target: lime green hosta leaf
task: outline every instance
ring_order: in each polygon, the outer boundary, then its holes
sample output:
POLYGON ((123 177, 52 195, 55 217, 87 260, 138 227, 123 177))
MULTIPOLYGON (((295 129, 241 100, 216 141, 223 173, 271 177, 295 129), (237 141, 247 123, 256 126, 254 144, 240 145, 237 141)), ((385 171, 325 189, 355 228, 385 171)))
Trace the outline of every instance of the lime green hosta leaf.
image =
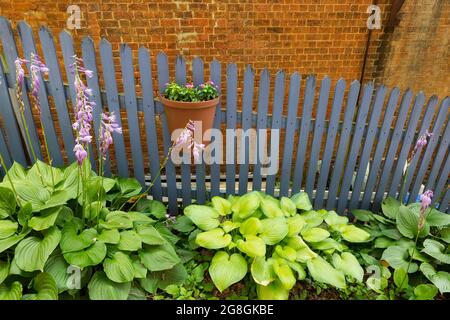
POLYGON ((97 241, 94 244, 87 248, 79 251, 71 252, 64 253, 64 257, 66 261, 70 264, 79 267, 81 270, 89 266, 96 266, 102 262, 106 255, 107 249, 105 243, 97 241))
POLYGON ((394 273, 393 278, 395 284, 398 289, 403 290, 407 288, 409 284, 409 278, 407 273, 405 269, 401 268, 397 268, 399 269, 395 269, 394 273))
POLYGON ((301 232, 301 235, 304 240, 308 242, 319 242, 324 240, 330 236, 330 233, 326 230, 321 228, 315 227, 314 228, 308 229, 301 232))
POLYGON ((148 270, 153 271, 159 271, 173 268, 177 264, 181 261, 174 249, 170 244, 167 243, 162 245, 147 246, 138 252, 142 262, 148 270))
POLYGON ((387 237, 381 236, 383 237, 376 238, 374 244, 374 248, 386 248, 392 246, 394 246, 396 243, 397 242, 387 237))
POLYGON ((28 225, 33 229, 37 231, 41 231, 49 228, 54 226, 59 214, 61 211, 63 207, 61 206, 57 206, 59 207, 55 207, 41 211, 41 212, 40 216, 34 216, 29 220, 28 225))
POLYGON ((438 288, 435 286, 431 284, 421 284, 414 288, 414 294, 417 300, 433 300, 434 298, 438 292, 438 288))
POLYGON ((27 175, 26 170, 23 166, 16 162, 14 162, 12 166, 9 168, 8 173, 9 177, 14 181, 21 180, 25 180, 27 175))
POLYGON ((426 221, 429 226, 432 226, 441 227, 450 225, 450 215, 439 211, 433 208, 431 211, 427 212, 426 221))
POLYGON ((260 238, 254 235, 246 235, 245 237, 245 241, 243 240, 238 240, 236 243, 239 250, 244 253, 251 257, 264 257, 266 253, 266 245, 264 241, 260 238))
POLYGON ((308 194, 304 192, 300 192, 295 194, 290 198, 295 204, 297 209, 303 210, 306 211, 312 210, 313 207, 312 206, 311 202, 310 202, 308 194))
POLYGON ((281 217, 285 217, 284 211, 281 209, 280 204, 278 200, 272 197, 268 196, 267 196, 260 200, 261 201, 260 206, 261 204, 261 209, 264 215, 269 218, 281 217))
POLYGON ((300 236, 296 236, 292 237, 288 237, 286 242, 288 246, 294 249, 297 253, 296 260, 300 262, 304 263, 309 260, 316 257, 318 255, 314 252, 313 252, 303 240, 300 236))
POLYGON ((262 230, 258 237, 262 238, 265 242, 265 243, 269 245, 273 245, 281 241, 287 236, 288 232, 288 225, 285 217, 278 217, 276 218, 269 218, 261 220, 262 230))
POLYGON ((128 255, 121 252, 116 252, 111 258, 107 257, 103 262, 103 266, 105 273, 109 279, 115 282, 120 283, 124 283, 129 282, 133 280, 135 271, 132 260, 128 255))
POLYGON ((333 256, 333 264, 336 269, 342 271, 346 275, 348 275, 355 279, 359 282, 363 282, 364 271, 355 256, 349 252, 344 252, 339 256, 336 252, 333 256))
POLYGON ((255 235, 261 232, 262 232, 262 228, 263 226, 260 219, 259 219, 255 217, 251 217, 242 222, 239 230, 241 234, 246 235, 255 235))
POLYGON ((37 207, 33 207, 34 211, 40 211, 51 208, 59 206, 64 205, 68 202, 67 201, 71 199, 71 195, 67 192, 64 190, 58 190, 51 194, 49 199, 41 206, 37 207))
POLYGON ((308 228, 311 228, 316 227, 322 224, 323 220, 323 216, 317 212, 312 210, 311 211, 305 212, 301 214, 301 217, 305 220, 307 229, 308 228))
POLYGON ((288 246, 284 246, 278 245, 275 248, 275 252, 281 257, 289 261, 293 262, 296 260, 297 254, 296 250, 288 246))
POLYGON ((408 266, 409 265, 408 273, 415 273, 418 269, 418 264, 414 263, 409 264, 409 258, 408 249, 398 246, 391 246, 384 250, 383 254, 381 259, 389 263, 390 266, 395 269, 400 268, 407 270, 408 266))
POLYGON ((160 245, 165 243, 166 241, 162 235, 153 226, 149 225, 141 225, 136 228, 137 233, 139 236, 141 241, 146 244, 153 245, 160 245))
POLYGON ((272 265, 273 259, 265 260, 265 257, 256 257, 253 261, 250 268, 252 277, 257 284, 261 285, 266 286, 275 280, 276 276, 273 270, 272 265))
POLYGON ((12 287, 8 287, 4 284, 0 284, 0 300, 21 300, 22 296, 22 292, 23 288, 21 283, 17 281, 14 281, 11 286, 12 287))
POLYGON ((39 274, 34 278, 33 283, 33 289, 38 292, 33 294, 28 294, 23 297, 26 300, 58 300, 58 289, 55 281, 51 275, 44 272, 39 274))
POLYGON ((203 205, 188 205, 184 210, 184 214, 191 219, 194 224, 199 228, 206 231, 219 227, 220 222, 218 218, 219 216, 219 212, 213 208, 203 205))
POLYGON ((32 211, 33 212, 31 203, 27 203, 21 207, 17 215, 17 219, 20 225, 23 226, 27 226, 28 224, 28 222, 32 215, 32 211))
POLYGON ((88 285, 88 291, 90 300, 127 300, 131 287, 131 282, 125 283, 118 283, 114 282, 107 278, 106 274, 102 271, 97 271, 93 276, 90 281, 88 285))
POLYGON ((8 238, 2 239, 0 239, 0 253, 1 253, 6 250, 13 246, 24 238, 29 232, 28 230, 27 232, 16 235, 14 235, 8 238))
POLYGON ((349 248, 346 245, 331 238, 327 238, 319 242, 315 242, 311 243, 311 246, 315 249, 321 250, 323 251, 328 250, 332 251, 337 250, 341 252, 349 248))
POLYGON ((43 239, 35 237, 29 237, 21 241, 17 246, 15 250, 15 256, 18 267, 23 270, 29 272, 38 270, 43 271, 44 266, 51 253, 55 250, 59 243, 61 238, 61 232, 56 228, 51 228, 44 233, 44 237, 43 239))
POLYGON ((366 241, 370 238, 370 234, 364 230, 353 225, 344 225, 339 228, 339 231, 344 239, 347 241, 356 243, 360 242, 364 242, 366 241))
POLYGON ((115 211, 108 213, 105 219, 105 221, 100 221, 100 225, 102 228, 111 229, 129 229, 133 227, 133 221, 131 217, 125 212, 119 211, 115 211))
POLYGON ((2 284, 5 279, 6 279, 9 274, 10 268, 10 263, 5 261, 1 261, 0 259, 0 284, 2 284))
POLYGON ((229 221, 224 221, 221 225, 222 229, 226 232, 224 233, 228 233, 235 229, 239 228, 241 225, 241 223, 239 222, 235 222, 228 220, 229 221))
POLYGON ((136 278, 141 279, 146 278, 148 271, 144 265, 142 263, 139 258, 140 257, 134 257, 133 256, 132 261, 134 272, 134 278, 136 278))
POLYGON ((290 198, 286 197, 282 197, 280 200, 280 206, 285 216, 293 216, 297 213, 297 209, 296 205, 290 198))
POLYGON ((86 205, 84 209, 84 214, 86 219, 91 220, 96 220, 99 214, 100 214, 103 207, 103 202, 101 201, 95 201, 86 205))
POLYGON ((44 185, 54 187, 64 179, 64 175, 62 170, 58 168, 53 167, 39 160, 37 161, 28 172, 26 178, 30 181, 39 181, 41 184, 41 176, 44 181, 44 185))
POLYGON ((211 202, 213 207, 221 216, 225 216, 229 214, 231 214, 231 202, 226 199, 222 198, 218 196, 215 196, 211 198, 211 202))
POLYGON ((286 262, 290 267, 293 270, 297 273, 297 279, 300 280, 304 280, 306 277, 306 272, 304 268, 301 264, 296 262, 286 261, 286 262))
POLYGON ((420 269, 427 279, 431 281, 439 290, 441 294, 450 292, 450 273, 443 271, 439 271, 437 272, 431 264, 425 262, 420 265, 420 269))
POLYGON ((202 247, 209 249, 218 249, 223 248, 227 246, 231 243, 232 239, 231 235, 225 234, 224 230, 220 228, 216 228, 205 232, 198 233, 195 240, 196 244, 202 247))
POLYGON ((244 219, 250 216, 259 208, 261 199, 260 195, 256 192, 254 191, 249 193, 248 193, 240 197, 233 203, 231 208, 234 214, 235 213, 239 219, 244 219))
POLYGON ((296 278, 293 271, 292 270, 288 265, 284 263, 280 263, 279 261, 275 260, 276 261, 273 265, 273 270, 284 289, 288 290, 292 289, 296 282, 296 278))
POLYGON ((257 295, 259 300, 288 300, 289 296, 289 290, 286 290, 278 279, 275 281, 266 286, 261 285, 257 285, 257 295))
POLYGON ((13 192, 9 189, 5 187, 0 187, 0 219, 3 219, 14 214, 16 210, 16 199, 13 192))
POLYGON ((442 229, 440 232, 440 238, 447 243, 450 243, 450 227, 449 227, 442 229))
POLYGON ((423 243, 424 249, 421 251, 423 252, 445 264, 450 264, 450 254, 446 253, 445 252, 447 247, 439 242, 431 239, 426 239, 423 243))
POLYGON ((97 240, 100 242, 111 244, 118 244, 120 240, 120 233, 117 229, 113 229, 107 230, 109 229, 105 229, 98 235, 97 240))
POLYGON ((98 235, 97 231, 95 229, 91 228, 84 230, 80 233, 78 233, 78 226, 73 222, 69 222, 64 225, 62 234, 61 239, 60 247, 63 253, 73 252, 82 250, 94 244, 98 235))
POLYGON ((19 223, 8 220, 0 220, 0 239, 3 239, 8 238, 13 235, 14 235, 18 228, 18 224, 19 223))
POLYGON ((391 219, 396 220, 397 217, 400 213, 399 209, 401 204, 399 201, 391 197, 387 197, 382 203, 382 211, 385 216, 391 219))
POLYGON ((225 251, 218 251, 214 256, 211 262, 209 269, 209 273, 213 282, 219 291, 222 292, 231 285, 236 283, 240 281, 244 278, 247 273, 247 262, 243 256, 237 253, 233 254, 230 257, 225 251))
POLYGON ((330 211, 326 214, 325 218, 325 222, 330 226, 340 225, 344 225, 348 223, 348 218, 343 216, 339 216, 335 211, 330 211))
POLYGON ((142 243, 141 238, 136 231, 132 230, 127 230, 120 232, 120 240, 117 246, 118 250, 131 251, 136 251, 142 248, 142 243))
POLYGON ((325 260, 322 257, 318 256, 312 259, 311 259, 306 262, 307 264, 308 270, 314 280, 334 286, 341 289, 345 289, 346 287, 345 277, 343 272, 335 269, 325 260))
POLYGON ((303 217, 299 215, 294 215, 296 216, 289 217, 286 219, 288 226, 288 236, 294 236, 300 233, 305 226, 306 224, 306 222, 303 217))

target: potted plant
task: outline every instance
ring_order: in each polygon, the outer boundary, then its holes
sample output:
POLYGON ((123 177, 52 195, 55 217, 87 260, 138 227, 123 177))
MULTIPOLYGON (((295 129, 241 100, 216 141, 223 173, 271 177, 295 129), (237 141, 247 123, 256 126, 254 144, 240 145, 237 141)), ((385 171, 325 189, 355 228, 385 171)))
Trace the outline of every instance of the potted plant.
POLYGON ((215 111, 220 99, 217 87, 212 81, 208 81, 195 87, 191 82, 185 85, 181 85, 174 82, 167 83, 164 91, 160 96, 160 100, 164 107, 167 117, 168 125, 170 134, 177 129, 183 129, 190 119, 195 122, 200 122, 202 126, 202 137, 204 132, 213 127, 215 111))

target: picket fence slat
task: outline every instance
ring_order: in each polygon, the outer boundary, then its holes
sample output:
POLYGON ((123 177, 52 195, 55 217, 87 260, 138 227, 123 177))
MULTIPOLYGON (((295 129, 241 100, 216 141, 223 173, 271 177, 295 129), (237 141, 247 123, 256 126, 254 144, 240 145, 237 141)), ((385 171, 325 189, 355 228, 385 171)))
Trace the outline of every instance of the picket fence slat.
POLYGON ((312 110, 314 101, 316 80, 314 76, 309 76, 306 81, 306 87, 304 97, 301 120, 299 136, 297 148, 297 154, 295 164, 293 179, 292 189, 292 193, 296 193, 300 191, 302 185, 303 173, 305 163, 306 153, 311 122, 312 110))
MULTIPOLYGON (((449 187, 450 164, 450 154, 449 154, 440 173, 438 180, 434 189, 434 199, 440 199, 442 195, 443 192, 444 194, 449 187)), ((444 204, 443 200, 439 203, 444 204)))
POLYGON ((348 202, 348 195, 354 174, 356 163, 361 147, 361 143, 366 125, 366 120, 369 113, 370 103, 372 99, 373 89, 373 83, 369 83, 364 87, 364 91, 356 120, 356 126, 354 131, 349 154, 342 179, 341 189, 339 193, 338 206, 338 212, 343 212, 348 202))
MULTIPOLYGON (((284 100, 285 80, 285 75, 283 71, 278 71, 276 75, 274 88, 274 92, 272 112, 271 143, 271 149, 273 142, 280 146, 279 141, 272 140, 273 135, 280 137, 280 133, 282 126, 283 104, 284 100)), ((276 173, 267 176, 266 181, 266 193, 274 196, 275 183, 277 175, 276 173)), ((269 163, 270 167, 275 165, 278 169, 279 160, 277 155, 276 165, 271 162, 269 163)), ((271 160, 275 155, 270 152, 271 160)))
MULTIPOLYGON (((211 165, 210 171, 211 179, 211 196, 216 196, 220 195, 220 173, 221 171, 220 164, 215 161, 211 165)), ((210 79, 213 83, 217 85, 219 95, 221 95, 221 64, 217 60, 213 60, 210 64, 210 79)), ((221 129, 221 109, 222 103, 220 100, 216 110, 214 121, 214 129, 221 129)), ((212 154, 213 158, 217 158, 222 159, 223 149, 217 150, 216 148, 212 154), (218 151, 221 154, 217 154, 218 151)), ((214 143, 214 139, 212 139, 211 143, 214 143)))
POLYGON ((287 119, 285 134, 284 147, 281 171, 280 182, 280 196, 288 196, 289 192, 291 172, 293 148, 294 144, 294 137, 296 129, 297 113, 300 93, 301 77, 298 73, 293 73, 290 78, 290 83, 289 87, 287 119))
MULTIPOLYGON (((350 136, 352 128, 352 124, 360 87, 360 83, 357 81, 353 81, 350 86, 350 90, 348 94, 346 107, 344 114, 344 121, 342 129, 340 133, 340 139, 332 174, 329 186, 327 203, 326 207, 329 211, 336 206, 336 196, 339 190, 341 177, 344 168, 350 136)), ((365 90, 361 106, 359 109, 357 122, 359 125, 356 137, 363 134, 362 133, 360 128, 365 121, 367 116, 372 94, 372 89, 368 90, 365 90)), ((372 88, 371 84, 367 85, 372 88)))
POLYGON ((0 128, 0 155, 2 156, 6 166, 6 168, 4 168, 0 163, 0 176, 2 177, 6 174, 6 170, 10 168, 13 162, 13 159, 12 159, 7 147, 7 144, 4 137, 2 130, 0 128))
MULTIPOLYGON (((10 22, 3 17, 0 17, 0 33, 2 36, 2 45, 8 67, 8 83, 14 86, 16 85, 15 60, 19 57, 10 22)), ((31 110, 31 106, 27 92, 27 84, 25 80, 22 86, 22 98, 24 105, 24 116, 28 126, 32 146, 28 146, 28 139, 25 137, 25 143, 30 151, 33 149, 37 159, 42 160, 41 146, 40 142, 31 110)), ((36 161, 36 159, 32 159, 32 161, 36 161)))
MULTIPOLYGON (((57 166, 63 166, 63 159, 61 154, 61 150, 55 130, 45 86, 41 85, 38 90, 38 94, 40 102, 40 117, 42 129, 45 129, 45 134, 47 142, 51 163, 57 166)), ((37 51, 31 27, 26 22, 22 21, 18 25, 18 32, 22 43, 22 47, 24 54, 24 58, 29 61, 27 65, 30 76, 31 74, 31 53, 37 54, 37 51)), ((43 83, 43 77, 39 70, 37 74, 40 83, 43 83)), ((34 100, 32 100, 32 107, 39 108, 35 104, 34 100)))
POLYGON ((143 108, 145 125, 146 139, 149 158, 150 175, 152 184, 150 191, 154 199, 161 201, 162 197, 161 179, 159 173, 160 167, 157 140, 158 142, 157 136, 155 108, 153 92, 153 88, 150 52, 145 47, 140 47, 138 55, 140 76, 143 99, 143 108))
POLYGON ((228 130, 226 138, 227 146, 227 150, 232 152, 226 154, 226 194, 236 195, 236 164, 235 164, 237 145, 237 140, 234 134, 237 127, 237 95, 238 81, 237 68, 236 64, 229 64, 227 67, 227 73, 226 77, 227 85, 226 118, 226 126, 228 130), (232 135, 228 135, 229 131, 232 135))
POLYGON ((53 36, 50 30, 45 27, 41 27, 39 31, 39 35, 43 53, 43 57, 49 69, 49 81, 51 92, 57 113, 59 125, 62 135, 67 158, 69 163, 75 162, 75 154, 70 150, 73 150, 75 144, 73 132, 69 115, 64 89, 64 85, 62 78, 55 46, 53 36))
POLYGON ((322 208, 325 192, 325 188, 329 177, 328 177, 332 155, 338 128, 339 124, 339 121, 346 83, 344 79, 339 79, 336 85, 333 100, 331 114, 329 121, 329 125, 327 131, 327 136, 323 156, 321 162, 320 172, 317 186, 316 195, 314 202, 314 208, 322 208))
POLYGON ((262 186, 262 164, 264 163, 264 159, 263 159, 265 148, 267 145, 267 119, 269 100, 270 75, 266 67, 261 73, 259 87, 259 91, 257 111, 256 138, 257 137, 254 150, 255 154, 255 162, 254 169, 253 184, 252 189, 255 190, 260 191, 262 186))
POLYGON ((445 211, 447 206, 447 210, 446 212, 450 214, 450 188, 447 188, 447 191, 444 196, 439 208, 441 211, 445 211))

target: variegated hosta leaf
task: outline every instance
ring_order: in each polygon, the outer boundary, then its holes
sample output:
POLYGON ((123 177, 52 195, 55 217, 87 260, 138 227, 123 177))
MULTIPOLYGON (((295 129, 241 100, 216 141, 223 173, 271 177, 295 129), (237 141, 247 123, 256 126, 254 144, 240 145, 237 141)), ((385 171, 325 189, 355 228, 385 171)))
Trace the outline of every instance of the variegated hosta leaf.
POLYGON ((184 210, 184 214, 191 219, 194 224, 199 228, 206 231, 219 227, 220 222, 218 218, 219 216, 219 212, 213 208, 203 205, 194 205, 196 204, 187 206, 184 210))
POLYGON ((127 300, 131 287, 131 282, 121 283, 117 283, 110 280, 103 271, 97 271, 93 276, 90 281, 88 285, 89 298, 92 300, 127 300))
POLYGON ((133 280, 135 271, 132 260, 128 255, 121 252, 117 252, 110 258, 106 258, 103 263, 105 273, 109 279, 115 282, 120 283, 124 283, 129 282, 133 280))
POLYGON ((209 269, 209 273, 213 282, 219 291, 222 292, 227 288, 233 284, 238 282, 244 278, 247 273, 247 263, 245 259, 242 255, 236 253, 229 256, 226 252, 222 251, 218 251, 213 258, 210 265, 209 269))
POLYGON ((209 249, 218 249, 223 248, 229 245, 232 240, 231 234, 225 234, 221 228, 217 228, 208 231, 202 232, 197 234, 196 240, 196 244, 202 247, 209 249))

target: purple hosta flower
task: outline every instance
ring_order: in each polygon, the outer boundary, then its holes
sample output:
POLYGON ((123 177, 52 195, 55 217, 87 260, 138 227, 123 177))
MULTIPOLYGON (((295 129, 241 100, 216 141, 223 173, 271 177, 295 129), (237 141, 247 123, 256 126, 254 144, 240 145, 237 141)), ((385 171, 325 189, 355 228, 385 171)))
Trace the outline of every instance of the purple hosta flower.
POLYGON ((186 88, 191 89, 195 88, 194 87, 194 84, 192 83, 187 83, 186 86, 186 88))
POLYGON ((16 76, 16 96, 18 100, 19 104, 19 108, 22 113, 24 112, 24 104, 22 98, 22 86, 24 82, 25 74, 23 66, 24 63, 30 62, 27 60, 19 58, 18 58, 15 60, 16 76))
POLYGON ((175 142, 173 147, 180 147, 185 146, 189 149, 193 148, 192 149, 193 154, 195 163, 200 163, 201 157, 201 151, 205 149, 205 144, 197 143, 194 138, 195 130, 195 123, 191 120, 189 120, 184 129, 179 136, 175 142))
POLYGON ((84 66, 83 60, 75 55, 72 57, 74 61, 73 63, 69 65, 70 69, 72 74, 76 76, 78 75, 78 77, 80 73, 84 73, 88 78, 92 78, 93 74, 93 71, 86 69, 84 66))
POLYGON ((420 212, 418 227, 420 231, 425 225, 425 213, 431 204, 431 199, 433 198, 434 194, 432 190, 427 190, 421 195, 420 196, 421 205, 420 212))
POLYGON ((35 102, 35 106, 39 113, 41 112, 40 105, 39 91, 41 83, 40 82, 39 73, 42 72, 46 74, 47 74, 49 70, 47 66, 42 62, 40 58, 37 54, 31 53, 31 66, 30 66, 32 86, 32 96, 35 102))
POLYGON ((79 165, 83 165, 82 164, 84 160, 87 156, 87 152, 82 144, 78 143, 77 143, 74 148, 73 150, 75 154, 75 156, 79 165))
POLYGON ((108 150, 110 146, 113 142, 112 133, 114 132, 122 135, 122 128, 117 124, 116 119, 113 111, 109 115, 106 113, 102 113, 101 118, 101 123, 99 139, 100 148, 100 152, 103 159, 106 160, 106 155, 108 150))
POLYGON ((426 130, 425 133, 420 136, 416 143, 414 148, 409 157, 407 163, 411 162, 416 153, 420 151, 421 149, 427 145, 428 141, 428 139, 434 134, 427 131, 429 130, 426 130))
POLYGON ((196 163, 200 163, 201 161, 201 151, 204 150, 205 146, 204 144, 201 144, 194 141, 193 146, 193 154, 195 162, 196 163))

